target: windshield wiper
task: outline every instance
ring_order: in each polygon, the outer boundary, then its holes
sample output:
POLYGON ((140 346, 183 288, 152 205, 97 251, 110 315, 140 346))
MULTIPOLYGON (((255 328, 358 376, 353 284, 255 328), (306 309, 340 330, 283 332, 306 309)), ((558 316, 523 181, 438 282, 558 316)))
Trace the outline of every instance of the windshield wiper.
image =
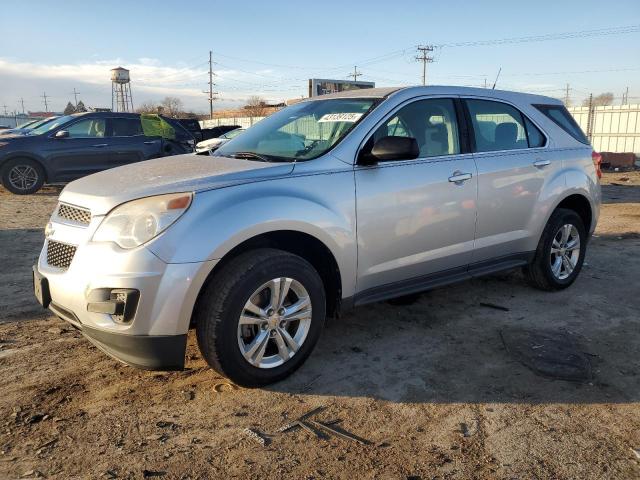
POLYGON ((244 152, 236 152, 230 155, 231 157, 241 159, 257 159, 266 162, 271 162, 272 160, 265 156, 254 152, 246 151, 242 151, 244 152))

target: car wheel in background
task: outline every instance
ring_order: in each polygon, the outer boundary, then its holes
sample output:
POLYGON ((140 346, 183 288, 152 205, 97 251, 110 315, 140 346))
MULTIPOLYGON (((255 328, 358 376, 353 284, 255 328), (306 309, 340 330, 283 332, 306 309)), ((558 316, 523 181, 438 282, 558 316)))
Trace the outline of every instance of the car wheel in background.
POLYGON ((2 184, 6 189, 15 194, 23 195, 35 193, 41 188, 44 183, 45 178, 45 174, 41 165, 35 161, 25 158, 17 158, 9 161, 2 166, 2 184))
POLYGON ((586 251, 587 237, 586 231, 581 218, 576 212, 566 209, 557 209, 551 216, 542 234, 532 263, 524 268, 524 274, 530 284, 537 288, 548 291, 564 289, 571 285, 577 277, 582 267, 586 251))
POLYGON ((315 269, 303 258, 280 250, 263 248, 244 253, 231 260, 214 275, 201 293, 195 313, 198 344, 203 355, 210 366, 236 383, 248 387, 257 387, 282 380, 296 370, 309 356, 320 336, 325 317, 326 303, 323 283, 315 269))

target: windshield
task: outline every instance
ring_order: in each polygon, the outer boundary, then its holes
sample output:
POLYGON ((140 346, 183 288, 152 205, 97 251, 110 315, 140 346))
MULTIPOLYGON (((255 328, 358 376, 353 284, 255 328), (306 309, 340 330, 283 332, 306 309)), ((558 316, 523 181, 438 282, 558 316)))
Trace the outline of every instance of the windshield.
POLYGON ((66 115, 68 116, 63 116, 58 118, 54 120, 43 124, 38 127, 31 130, 30 134, 34 135, 38 135, 46 133, 57 127, 66 123, 76 118, 70 115, 66 115))
POLYGON ((17 126, 14 128, 21 129, 25 129, 29 127, 36 126, 41 121, 39 120, 30 120, 17 126))
POLYGON ((239 128, 226 133, 220 136, 220 138, 223 138, 230 139, 234 138, 244 131, 245 131, 245 129, 239 128))
POLYGON ((371 110, 375 103, 375 99, 345 98, 302 102, 286 108, 266 118, 227 143, 215 153, 219 156, 260 158, 269 161, 296 161, 312 159, 324 154, 332 148, 371 110))

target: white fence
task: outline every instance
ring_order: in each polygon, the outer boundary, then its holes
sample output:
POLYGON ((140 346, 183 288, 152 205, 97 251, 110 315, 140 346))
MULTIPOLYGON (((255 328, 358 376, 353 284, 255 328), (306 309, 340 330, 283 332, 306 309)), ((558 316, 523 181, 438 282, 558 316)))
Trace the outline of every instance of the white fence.
POLYGON ((219 118, 215 119, 205 120, 199 122, 202 128, 210 128, 223 125, 237 125, 243 128, 248 128, 256 123, 266 117, 230 117, 228 118, 219 118))
POLYGON ((591 113, 589 107, 577 107, 569 108, 569 111, 589 138, 595 150, 601 152, 634 153, 640 156, 640 104, 632 105, 592 107, 591 113))
MULTIPOLYGON (((573 107, 568 109, 572 115, 589 138, 595 150, 601 152, 634 153, 640 156, 640 104, 628 105, 593 107, 573 107)), ((209 128, 221 125, 237 125, 247 128, 266 117, 231 117, 200 121, 203 128, 209 128)))

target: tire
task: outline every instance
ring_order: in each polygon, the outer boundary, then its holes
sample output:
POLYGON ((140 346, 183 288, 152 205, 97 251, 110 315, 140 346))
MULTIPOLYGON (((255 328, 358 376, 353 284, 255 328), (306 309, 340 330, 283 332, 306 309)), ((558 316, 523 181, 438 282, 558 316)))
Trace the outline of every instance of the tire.
POLYGON ((315 269, 304 258, 276 249, 264 248, 246 252, 231 260, 209 280, 200 295, 195 311, 196 330, 198 345, 203 356, 211 367, 237 384, 246 387, 258 387, 282 380, 300 367, 312 351, 320 336, 325 319, 326 301, 323 283, 315 269), (303 319, 286 322, 279 311, 268 312, 274 300, 271 294, 272 280, 292 279, 284 301, 284 307, 293 311, 297 305, 304 305, 306 297, 310 302, 310 307, 301 308, 297 315, 303 319), (266 344, 261 357, 259 347, 254 357, 246 357, 241 348, 246 352, 251 352, 251 345, 266 344), (246 309, 250 301, 252 310, 259 310, 272 316, 261 316, 246 309), (300 347, 295 351, 291 348, 285 333, 300 347), (247 325, 239 326, 241 315, 244 322, 250 321, 247 325), (263 342, 258 342, 259 338, 268 338, 263 342))
POLYGON ((587 234, 582 220, 578 214, 572 210, 564 209, 557 209, 551 216, 540 238, 532 263, 523 269, 524 274, 528 282, 536 288, 547 291, 553 291, 567 288, 575 281, 583 265, 587 244, 587 234), (568 238, 563 245, 563 232, 566 227, 568 231, 568 238), (558 245, 570 247, 565 250, 557 249, 558 245), (578 241, 577 248, 569 249, 575 246, 574 240, 577 236, 578 241), (562 260, 562 256, 566 256, 567 264, 562 260), (560 258, 560 270, 556 269, 560 258), (573 266, 570 270, 567 265, 573 266))
POLYGON ((45 172, 41 165, 36 161, 26 158, 18 158, 8 161, 2 168, 2 183, 5 189, 14 194, 21 195, 32 194, 40 190, 45 180, 45 172))

